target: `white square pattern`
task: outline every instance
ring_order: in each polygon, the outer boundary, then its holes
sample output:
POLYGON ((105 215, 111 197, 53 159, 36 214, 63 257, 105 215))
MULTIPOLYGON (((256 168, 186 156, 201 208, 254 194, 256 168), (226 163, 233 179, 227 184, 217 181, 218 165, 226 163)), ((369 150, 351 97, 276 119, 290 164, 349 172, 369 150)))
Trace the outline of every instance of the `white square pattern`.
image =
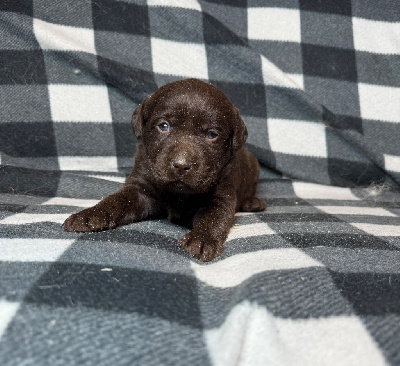
POLYGON ((371 235, 375 236, 386 237, 400 237, 400 226, 398 225, 382 225, 378 224, 362 223, 351 223, 351 225, 362 231, 366 232, 371 235))
POLYGON ((20 305, 16 302, 10 302, 6 300, 2 299, 0 299, 0 315, 1 313, 0 320, 0 338, 1 338, 17 311, 20 305))
POLYGON ((307 199, 340 200, 356 201, 361 199, 352 193, 351 188, 338 187, 322 185, 313 183, 302 182, 298 182, 294 181, 293 184, 293 188, 295 193, 297 197, 307 200, 307 199))
POLYGON ((301 42, 300 11, 295 9, 273 8, 256 8, 248 8, 248 38, 255 40, 287 41, 292 42, 301 42))
MULTIPOLYGON (((36 223, 47 222, 55 222, 61 224, 68 218, 68 214, 44 214, 22 213, 17 213, 17 214, 9 216, 1 220, 0 219, 0 224, 5 225, 23 225, 36 223)), ((1 238, 0 240, 0 250, 1 248, 1 238)), ((0 253, 0 258, 2 258, 1 255, 0 253)))
POLYGON ((299 366, 322 365, 330 366, 341 365, 358 365, 381 366, 386 364, 385 360, 376 344, 360 320, 355 316, 333 316, 326 318, 294 320, 276 317, 264 307, 254 302, 244 301, 233 307, 222 325, 205 331, 205 339, 214 365, 241 365, 245 366, 262 365, 294 365, 299 366))
POLYGON ((291 79, 299 88, 304 90, 304 76, 303 74, 291 73, 286 73, 286 74, 290 80, 291 79))
POLYGON ((396 215, 389 211, 382 208, 376 207, 364 207, 360 206, 360 207, 349 206, 345 205, 346 206, 316 206, 314 207, 322 211, 331 215, 358 215, 363 216, 368 215, 372 216, 391 217, 396 217, 396 215))
POLYGON ((372 85, 360 83, 358 87, 359 91, 361 117, 365 119, 371 119, 389 122, 395 122, 400 123, 400 88, 382 86, 372 85))
POLYGON ((327 157, 327 148, 326 141, 325 126, 314 122, 301 121, 277 119, 268 119, 268 126, 269 142, 273 151, 290 154, 317 157, 327 157))
POLYGON ((385 169, 389 171, 398 172, 400 173, 400 156, 396 156, 392 155, 384 154, 384 159, 385 169))
POLYGON ((280 249, 271 249, 234 255, 226 259, 204 266, 191 262, 192 268, 196 274, 196 278, 211 286, 223 288, 233 287, 243 283, 251 277, 255 275, 266 271, 285 270, 314 267, 321 267, 322 264, 296 248, 282 248, 280 249))
POLYGON ((52 118, 54 122, 112 122, 112 119, 107 87, 99 85, 79 85, 53 84, 49 86, 50 103, 52 118))
POLYGON ((42 49, 47 50, 72 51, 78 51, 96 54, 94 38, 94 32, 92 29, 88 29, 62 25, 51 23, 37 19, 33 19, 33 27, 36 38, 42 49))
POLYGON ((400 23, 383 22, 358 18, 353 18, 353 25, 354 43, 356 51, 363 51, 384 54, 400 54, 400 23))
POLYGON ((282 72, 277 66, 268 59, 263 56, 261 56, 262 67, 263 79, 265 85, 273 85, 285 87, 290 88, 304 89, 304 79, 302 74, 291 74, 282 72))
POLYGON ((54 262, 65 252, 74 241, 74 239, 0 239, 0 260, 4 261, 21 262, 54 262))
POLYGON ((158 6, 173 7, 189 9, 201 11, 201 7, 198 1, 196 0, 148 0, 147 3, 148 6, 158 6))
POLYGON ((54 197, 42 203, 42 205, 48 205, 52 206, 53 205, 66 206, 81 207, 85 208, 93 206, 99 202, 99 200, 82 199, 72 198, 58 197, 54 197))
POLYGON ((74 171, 85 171, 118 172, 118 166, 117 157, 113 156, 77 156, 60 156, 58 159, 60 168, 61 170, 74 171))
POLYGON ((208 79, 208 72, 206 50, 204 44, 185 43, 173 41, 164 40, 156 38, 151 38, 151 45, 153 61, 153 70, 155 73, 166 74, 185 77, 194 77, 202 79, 208 79))
POLYGON ((374 341, 359 319, 355 316, 333 316, 328 318, 290 320, 292 319, 276 319, 276 324, 278 332, 283 342, 287 347, 287 351, 296 365, 366 365, 386 365, 385 360, 379 350, 374 341))

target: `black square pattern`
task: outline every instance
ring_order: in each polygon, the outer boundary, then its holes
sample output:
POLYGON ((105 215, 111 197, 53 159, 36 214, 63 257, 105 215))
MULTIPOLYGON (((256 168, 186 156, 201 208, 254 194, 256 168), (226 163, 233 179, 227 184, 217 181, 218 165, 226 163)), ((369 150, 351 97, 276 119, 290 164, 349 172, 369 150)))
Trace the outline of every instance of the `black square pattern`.
POLYGON ((368 315, 381 316, 390 313, 400 315, 399 301, 400 295, 400 276, 395 274, 377 273, 339 273, 333 272, 332 277, 336 285, 341 292, 349 301, 357 313, 364 316, 368 315))
POLYGON ((32 16, 33 12, 33 0, 3 0, 1 1, 0 2, 0 11, 9 12, 13 12, 27 15, 32 16))
POLYGON ((234 7, 238 7, 245 8, 247 7, 247 0, 208 0, 208 2, 215 4, 222 5, 226 5, 234 7))
POLYGON ((267 112, 266 109, 266 105, 265 90, 264 85, 258 84, 251 84, 233 83, 217 81, 213 81, 213 84, 220 88, 228 97, 233 104, 237 107, 242 115, 245 115, 257 117, 265 117, 267 112))
POLYGON ((203 15, 204 39, 207 44, 229 44, 242 45, 247 44, 237 34, 228 28, 213 16, 205 13, 203 15))
POLYGON ((4 152, 9 155, 16 157, 31 157, 29 158, 42 157, 57 156, 57 149, 54 134, 52 122, 30 122, 26 123, 22 122, 17 122, 15 123, 0 123, 0 151, 4 152))
POLYGON ((17 84, 44 84, 47 82, 45 65, 43 55, 40 50, 25 51, 9 50, 0 50, 0 84, 8 84, 12 85, 17 84))
POLYGON ((115 143, 115 147, 117 152, 117 156, 122 157, 127 157, 131 158, 135 151, 135 145, 137 141, 130 124, 122 123, 114 123, 113 126, 115 143))
POLYGON ((328 125, 334 128, 346 130, 346 129, 353 130, 361 134, 363 133, 363 129, 362 120, 360 117, 355 117, 343 115, 335 114, 325 107, 323 107, 323 121, 328 125))
POLYGON ((117 88, 136 102, 140 102, 147 96, 157 89, 154 79, 154 74, 148 71, 138 69, 112 60, 107 58, 98 57, 99 71, 102 78, 106 83, 117 88))
POLYGON ((352 162, 348 160, 341 159, 329 158, 328 161, 328 169, 332 180, 332 184, 342 186, 369 186, 374 183, 384 183, 386 174, 378 166, 367 161, 363 162, 352 162))
POLYGON ((123 1, 100 0, 92 2, 93 22, 94 30, 102 30, 120 32, 148 36, 150 35, 150 27, 147 7, 145 6, 123 1))
POLYGON ((317 46, 309 44, 302 44, 303 64, 304 75, 317 76, 325 78, 330 78, 357 82, 356 56, 354 50, 348 50, 323 46, 317 46))
POLYGON ((351 0, 326 1, 301 0, 299 0, 301 10, 305 10, 318 12, 329 13, 344 15, 351 16, 352 14, 352 4, 351 0))

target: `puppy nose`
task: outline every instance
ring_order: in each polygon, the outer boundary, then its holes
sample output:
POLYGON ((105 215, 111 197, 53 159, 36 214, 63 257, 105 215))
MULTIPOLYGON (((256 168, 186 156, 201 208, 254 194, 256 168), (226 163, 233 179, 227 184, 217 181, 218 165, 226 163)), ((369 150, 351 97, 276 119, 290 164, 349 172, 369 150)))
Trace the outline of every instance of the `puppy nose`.
POLYGON ((172 167, 175 172, 180 175, 187 173, 192 167, 192 164, 186 160, 184 159, 178 159, 172 162, 172 167))

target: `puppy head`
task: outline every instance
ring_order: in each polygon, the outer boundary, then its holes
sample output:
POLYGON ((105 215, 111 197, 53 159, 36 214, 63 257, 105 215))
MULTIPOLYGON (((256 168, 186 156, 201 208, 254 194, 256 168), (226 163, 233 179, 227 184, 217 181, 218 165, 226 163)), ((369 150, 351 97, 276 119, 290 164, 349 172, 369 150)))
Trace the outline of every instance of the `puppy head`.
POLYGON ((148 169, 154 181, 172 191, 187 193, 197 193, 206 192, 212 185, 216 183, 222 170, 244 143, 247 137, 247 130, 237 110, 223 93, 217 88, 211 85, 195 79, 188 79, 167 84, 160 88, 153 94, 145 99, 136 109, 132 117, 132 127, 137 138, 143 140, 148 169))

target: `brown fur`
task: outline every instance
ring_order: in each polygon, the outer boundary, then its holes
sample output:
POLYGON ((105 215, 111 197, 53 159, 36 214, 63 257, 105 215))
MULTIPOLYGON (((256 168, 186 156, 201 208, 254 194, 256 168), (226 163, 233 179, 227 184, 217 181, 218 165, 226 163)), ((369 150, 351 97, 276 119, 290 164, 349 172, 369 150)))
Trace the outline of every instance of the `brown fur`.
POLYGON ((194 79, 188 79, 167 84, 145 99, 136 109, 132 118, 132 125, 135 135, 144 142, 138 144, 133 170, 120 190, 103 199, 96 205, 71 216, 64 222, 64 228, 69 231, 83 232, 104 230, 154 217, 167 217, 170 221, 190 227, 193 229, 181 238, 178 244, 199 260, 210 261, 223 252, 223 246, 233 222, 235 211, 263 211, 267 205, 255 196, 256 186, 258 181, 259 169, 258 161, 249 151, 242 147, 247 137, 247 130, 237 110, 220 90, 210 84, 194 79))

